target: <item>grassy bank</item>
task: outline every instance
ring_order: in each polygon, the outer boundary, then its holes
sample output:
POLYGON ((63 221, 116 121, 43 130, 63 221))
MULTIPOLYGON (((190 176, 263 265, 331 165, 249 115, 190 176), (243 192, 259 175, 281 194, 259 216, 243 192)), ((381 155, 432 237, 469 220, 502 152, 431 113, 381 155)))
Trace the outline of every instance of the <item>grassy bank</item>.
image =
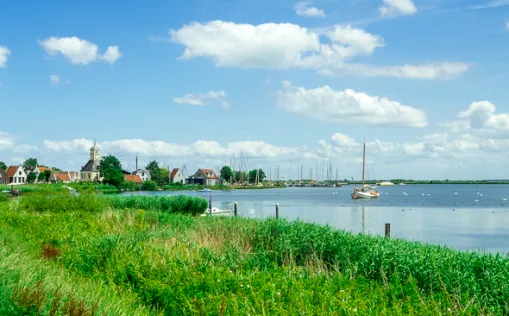
POLYGON ((106 196, 83 196, 75 198, 59 197, 50 198, 30 197, 0 204, 0 315, 40 310, 42 314, 48 314, 52 308, 61 311, 74 307, 109 315, 176 314, 212 314, 216 315, 257 314, 369 314, 386 315, 501 314, 508 313, 509 291, 509 260, 498 256, 463 253, 436 246, 347 233, 322 226, 298 222, 292 223, 274 219, 263 221, 236 218, 196 217, 180 214, 199 214, 206 205, 206 200, 187 197, 185 201, 170 197, 158 198, 106 196))

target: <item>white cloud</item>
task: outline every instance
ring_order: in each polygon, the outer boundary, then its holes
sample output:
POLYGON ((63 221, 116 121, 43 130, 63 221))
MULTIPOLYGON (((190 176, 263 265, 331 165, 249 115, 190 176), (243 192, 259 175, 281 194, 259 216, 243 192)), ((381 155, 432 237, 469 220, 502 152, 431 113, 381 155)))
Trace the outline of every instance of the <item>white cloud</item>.
POLYGON ((232 67, 244 69, 264 68, 269 69, 286 69, 295 68, 315 70, 324 75, 339 75, 343 74, 365 76, 382 76, 429 79, 442 78, 449 78, 466 72, 470 65, 463 63, 440 62, 432 64, 392 66, 378 66, 348 63, 349 60, 362 55, 372 55, 377 48, 385 46, 383 40, 380 36, 371 34, 361 29, 355 28, 349 25, 336 25, 330 29, 313 31, 297 25, 288 23, 268 23, 256 25, 219 21, 212 21, 204 24, 196 22, 183 26, 180 30, 170 30, 171 40, 186 47, 179 60, 188 60, 201 57, 212 59, 217 67, 232 67))
POLYGON ((15 147, 13 151, 17 153, 21 153, 24 154, 36 151, 38 151, 38 147, 32 145, 22 144, 24 145, 19 145, 15 147))
POLYGON ((434 78, 448 79, 456 77, 468 71, 470 64, 450 62, 442 62, 440 63, 436 63, 416 65, 390 66, 373 66, 358 64, 349 64, 345 66, 345 73, 361 76, 370 77, 392 77, 401 78, 424 79, 436 79, 434 78))
POLYGON ((37 151, 38 149, 36 146, 24 144, 17 144, 14 136, 6 132, 0 132, 0 152, 2 151, 6 151, 20 153, 28 153, 33 151, 37 151))
POLYGON ((415 4, 410 0, 384 0, 384 5, 379 8, 380 13, 382 17, 391 17, 403 15, 414 15, 417 11, 415 4))
POLYGON ((283 82, 284 89, 278 92, 278 105, 291 112, 298 113, 305 116, 324 121, 354 123, 360 123, 374 125, 386 125, 412 127, 423 127, 427 125, 426 115, 423 111, 388 99, 384 97, 370 96, 362 92, 357 92, 351 89, 347 89, 343 91, 337 91, 327 86, 312 89, 308 89, 301 87, 294 87, 288 82, 283 82))
POLYGON ((500 7, 509 5, 509 0, 495 0, 479 5, 472 5, 467 8, 477 10, 480 9, 486 9, 500 7))
POLYGON ((62 152, 81 152, 88 151, 93 145, 93 141, 81 138, 82 139, 75 139, 71 141, 53 141, 45 140, 44 143, 45 148, 51 151, 62 152))
POLYGON ((0 132, 0 150, 9 149, 13 147, 15 143, 13 137, 8 133, 4 132, 0 132))
POLYGON ((488 101, 480 101, 471 103, 466 111, 460 111, 457 116, 459 119, 440 124, 438 125, 444 127, 452 133, 464 135, 472 135, 486 139, 493 138, 498 144, 500 139, 507 139, 509 136, 509 113, 496 113, 496 109, 495 105, 488 101))
POLYGON ((57 75, 50 75, 50 82, 54 84, 59 84, 60 82, 60 77, 57 75))
POLYGON ((60 54, 66 57, 73 64, 79 64, 86 65, 94 61, 104 60, 112 64, 122 56, 117 46, 109 46, 104 54, 99 54, 99 47, 95 44, 89 41, 81 39, 75 36, 70 37, 51 37, 45 40, 38 42, 45 50, 48 55, 53 56, 60 54))
MULTIPOLYGON (((122 139, 124 140, 109 141, 97 143, 102 152, 115 153, 123 153, 138 154, 156 157, 169 157, 178 158, 182 156, 196 156, 214 158, 229 158, 235 153, 237 156, 241 154, 255 158, 263 158, 272 159, 293 156, 297 157, 307 152, 307 147, 280 147, 266 143, 262 141, 242 141, 230 143, 224 146, 214 141, 197 141, 188 145, 173 143, 169 143, 162 141, 147 141, 139 139, 122 139)), ((94 142, 84 139, 76 139, 69 141, 53 141, 45 140, 44 143, 47 150, 55 152, 80 153, 87 153, 94 142)))
POLYGON ((122 55, 123 54, 119 51, 119 47, 117 46, 110 46, 110 48, 109 46, 104 54, 103 53, 102 59, 110 63, 110 64, 114 64, 122 55))
POLYGON ((196 94, 187 94, 182 97, 173 98, 173 101, 178 104, 185 104, 189 105, 202 106, 207 105, 207 100, 214 100, 220 102, 221 106, 225 108, 229 108, 230 106, 226 100, 228 96, 224 90, 218 91, 210 91, 206 93, 196 94))
POLYGON ((11 53, 11 52, 7 47, 3 46, 0 45, 0 68, 4 68, 7 64, 8 58, 11 53))
POLYGON ((325 18, 326 16, 324 10, 311 6, 311 2, 305 1, 300 1, 295 4, 295 10, 297 15, 302 16, 308 17, 325 18))
POLYGON ((53 84, 57 85, 62 83, 69 84, 70 84, 70 80, 68 78, 64 79, 62 79, 59 75, 55 75, 54 74, 50 75, 50 82, 53 84))

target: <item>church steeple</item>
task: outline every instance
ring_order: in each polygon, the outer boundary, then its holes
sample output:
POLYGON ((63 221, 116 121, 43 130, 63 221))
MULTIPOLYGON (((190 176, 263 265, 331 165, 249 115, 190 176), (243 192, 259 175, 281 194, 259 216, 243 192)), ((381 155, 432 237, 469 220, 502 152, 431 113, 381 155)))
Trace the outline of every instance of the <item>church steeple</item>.
POLYGON ((91 160, 98 164, 100 160, 100 148, 96 145, 96 141, 94 137, 94 143, 93 147, 90 148, 90 160, 91 160))

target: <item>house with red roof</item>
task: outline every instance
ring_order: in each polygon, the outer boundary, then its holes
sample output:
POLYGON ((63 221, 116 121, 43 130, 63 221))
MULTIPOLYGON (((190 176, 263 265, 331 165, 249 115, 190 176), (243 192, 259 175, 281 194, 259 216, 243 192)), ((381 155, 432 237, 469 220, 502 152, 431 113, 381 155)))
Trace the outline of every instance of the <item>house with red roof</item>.
POLYGON ((18 165, 19 166, 9 166, 7 170, 6 171, 7 176, 9 180, 9 184, 22 184, 26 183, 27 179, 27 175, 25 171, 24 172, 23 167, 18 165))
POLYGON ((139 189, 142 185, 144 181, 143 180, 141 177, 141 176, 134 174, 125 174, 124 177, 125 181, 130 182, 132 182, 136 184, 139 189))
POLYGON ((212 186, 220 184, 219 183, 219 179, 215 172, 211 169, 207 169, 201 168, 196 171, 196 173, 189 178, 189 182, 191 183, 204 185, 208 186, 212 186))
POLYGON ((184 174, 180 168, 175 168, 171 171, 170 176, 170 183, 180 183, 185 184, 187 183, 187 179, 186 179, 184 174))
POLYGON ((59 171, 54 171, 49 178, 48 182, 52 183, 56 183, 60 182, 65 183, 69 183, 79 181, 79 172, 59 171))

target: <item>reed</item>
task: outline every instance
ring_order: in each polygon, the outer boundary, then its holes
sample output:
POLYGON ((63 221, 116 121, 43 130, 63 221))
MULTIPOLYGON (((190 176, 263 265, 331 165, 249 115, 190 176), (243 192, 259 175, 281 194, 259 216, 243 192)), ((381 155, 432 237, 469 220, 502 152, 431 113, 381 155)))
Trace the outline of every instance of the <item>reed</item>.
MULTIPOLYGON (((26 203, 40 203, 35 197, 22 198, 17 202, 0 204, 0 244, 7 246, 0 247, 0 293, 6 288, 8 294, 0 294, 0 303, 15 308, 42 305, 41 310, 50 310, 57 285, 47 278, 41 290, 37 288, 37 278, 31 277, 23 284, 8 271, 23 271, 24 267, 44 267, 46 273, 66 273, 68 283, 76 284, 75 303, 90 311, 97 302, 97 309, 102 312, 107 304, 118 304, 122 300, 129 302, 121 311, 129 315, 140 309, 154 313, 177 314, 341 314, 416 315, 461 314, 496 315, 509 313, 509 259, 503 256, 454 251, 448 248, 395 239, 352 234, 320 225, 271 219, 265 221, 222 217, 192 217, 175 214, 179 208, 183 214, 195 213, 189 209, 206 207, 202 200, 142 197, 88 196, 65 211, 27 207, 26 203), (93 292, 99 284, 117 294, 100 299, 96 296, 84 295, 86 289, 93 292), (45 297, 44 304, 31 305, 33 292, 45 297), (95 210, 81 209, 80 203, 96 205, 95 210)), ((70 292, 62 292, 68 301, 70 292)), ((65 305, 57 304, 62 311, 65 305)))

